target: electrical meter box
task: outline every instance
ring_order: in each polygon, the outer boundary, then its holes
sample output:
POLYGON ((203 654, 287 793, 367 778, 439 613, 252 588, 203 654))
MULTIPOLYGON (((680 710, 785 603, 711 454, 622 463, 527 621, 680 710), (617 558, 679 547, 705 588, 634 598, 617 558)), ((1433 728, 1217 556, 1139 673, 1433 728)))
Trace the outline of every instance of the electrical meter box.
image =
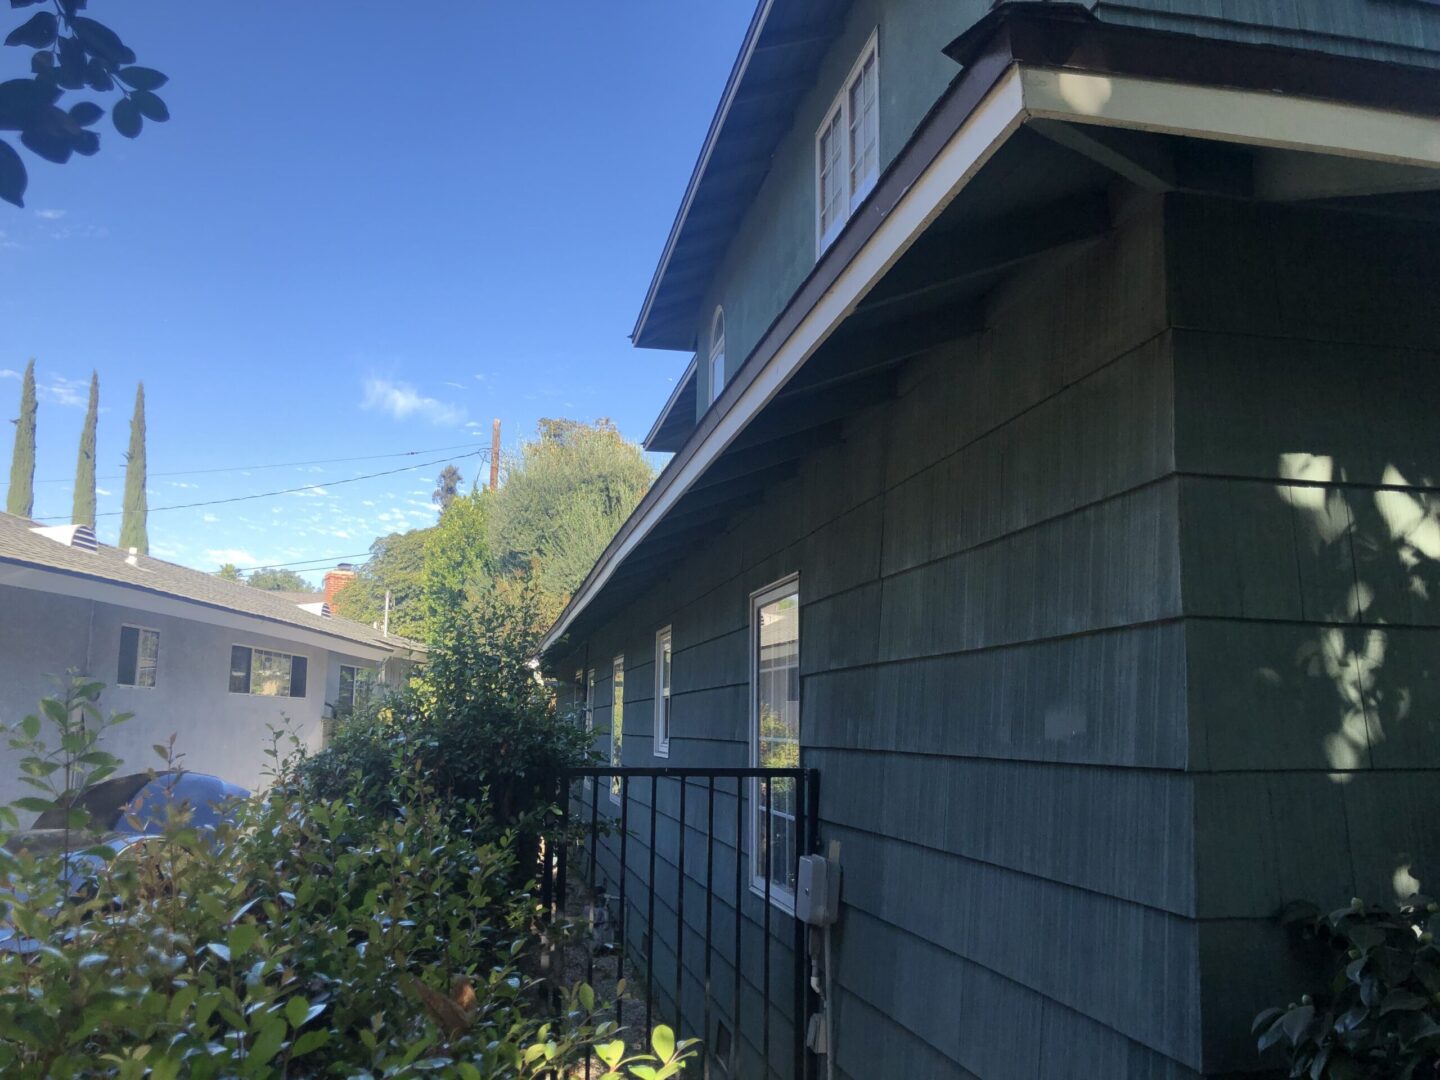
POLYGON ((808 855, 800 857, 795 912, 797 918, 807 925, 822 926, 833 924, 838 916, 840 867, 838 863, 820 855, 808 855))

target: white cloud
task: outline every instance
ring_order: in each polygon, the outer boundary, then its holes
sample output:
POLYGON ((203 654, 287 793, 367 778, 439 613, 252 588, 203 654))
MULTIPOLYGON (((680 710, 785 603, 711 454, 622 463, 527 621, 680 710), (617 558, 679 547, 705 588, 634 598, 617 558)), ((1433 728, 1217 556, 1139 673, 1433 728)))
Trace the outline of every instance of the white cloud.
POLYGON ((181 489, 198 489, 199 485, 194 483, 182 481, 168 481, 170 486, 181 489))
POLYGON ((21 372, 11 369, 0 369, 0 378, 21 378, 21 372))
POLYGON ((47 383, 37 383, 36 391, 39 400, 67 407, 85 407, 88 402, 89 379, 72 379, 62 376, 55 376, 47 383))
POLYGON ((113 494, 112 490, 105 489, 97 486, 96 491, 97 495, 105 496, 109 496, 113 494))
POLYGON ((62 218, 66 215, 67 211, 60 209, 40 209, 35 211, 35 215, 44 220, 54 221, 62 218))
POLYGON ((403 420, 414 417, 438 426, 456 424, 464 421, 465 415, 463 408, 421 394, 409 384, 378 378, 368 378, 364 385, 363 408, 382 411, 391 415, 394 419, 403 420))
POLYGON ((202 522, 209 524, 215 523, 219 520, 216 515, 209 513, 202 514, 202 522))
POLYGON ((484 374, 475 374, 474 379, 482 382, 486 381, 487 376, 484 374))
POLYGON ((210 549, 205 552, 207 559, 219 564, 231 563, 238 564, 254 564, 259 561, 254 556, 244 549, 235 549, 210 549))
POLYGON ((463 384, 445 380, 444 385, 459 390, 466 389, 463 384))

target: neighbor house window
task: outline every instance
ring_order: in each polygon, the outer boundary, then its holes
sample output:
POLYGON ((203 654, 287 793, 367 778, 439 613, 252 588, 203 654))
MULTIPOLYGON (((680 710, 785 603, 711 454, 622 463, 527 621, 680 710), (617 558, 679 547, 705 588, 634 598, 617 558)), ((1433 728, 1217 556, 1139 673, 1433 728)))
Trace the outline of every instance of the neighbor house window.
POLYGON ((816 137, 817 252, 822 252, 835 238, 851 214, 875 185, 879 170, 878 52, 876 35, 872 34, 819 127, 816 137))
MULTIPOLYGON (((794 769, 799 767, 800 678, 799 665, 800 602, 798 577, 790 577, 753 595, 751 606, 751 760, 754 767, 794 769)), ((793 903, 796 867, 796 783, 792 778, 770 780, 768 805, 765 781, 751 781, 751 866, 753 886, 762 893, 769 881, 772 898, 785 907, 793 903)))
POLYGON ((725 384, 725 319, 723 309, 717 307, 712 320, 709 355, 710 389, 710 402, 716 401, 723 389, 725 384))
POLYGON ((350 711, 357 707, 367 704, 371 698, 375 677, 373 669, 349 665, 340 665, 339 676, 338 707, 343 710, 350 711))
POLYGON ((153 689, 157 684, 159 634, 156 630, 127 625, 121 627, 117 680, 119 685, 153 689))
POLYGON ((267 650, 237 645, 232 647, 229 692, 254 695, 302 698, 306 696, 308 658, 267 650))
MULTIPOLYGON (((610 766, 616 769, 620 768, 622 757, 624 681, 624 654, 615 657, 612 666, 612 707, 610 741, 610 766)), ((618 773, 611 776, 610 789, 612 801, 619 802, 622 789, 621 779, 618 773)))
POLYGON ((655 673, 655 703, 654 755, 668 757, 670 740, 670 715, 672 652, 672 629, 667 626, 656 634, 655 673))

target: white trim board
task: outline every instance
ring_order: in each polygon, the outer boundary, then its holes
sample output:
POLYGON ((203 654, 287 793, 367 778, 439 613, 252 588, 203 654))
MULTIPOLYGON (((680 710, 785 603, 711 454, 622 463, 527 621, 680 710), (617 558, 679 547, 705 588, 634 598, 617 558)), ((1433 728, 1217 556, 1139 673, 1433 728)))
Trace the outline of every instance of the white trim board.
POLYGON ((548 652, 605 585, 618 567, 811 356, 1018 127, 1031 118, 1103 125, 1440 168, 1440 119, 1295 96, 1011 65, 817 302, 688 459, 614 553, 576 595, 575 603, 545 635, 538 651, 548 652))

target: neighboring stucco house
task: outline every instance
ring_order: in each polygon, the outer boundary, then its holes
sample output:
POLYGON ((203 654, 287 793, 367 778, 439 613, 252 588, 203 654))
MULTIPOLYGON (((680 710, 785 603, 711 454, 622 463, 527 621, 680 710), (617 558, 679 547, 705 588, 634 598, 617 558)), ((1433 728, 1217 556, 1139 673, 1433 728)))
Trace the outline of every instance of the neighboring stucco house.
MULTIPOLYGON (((1436 883, 1440 801, 1440 5, 1406 0, 1061 3, 763 0, 749 29, 633 333, 636 345, 695 354, 647 444, 675 455, 544 640, 545 669, 594 726, 597 751, 626 766, 751 766, 798 758, 819 772, 819 840, 839 843, 845 881, 827 1019, 837 1077, 1207 1077, 1261 1070, 1248 1027, 1258 1009, 1293 998, 1301 974, 1274 914, 1290 899, 1391 898, 1436 883)), ((690 803, 683 916, 676 905, 676 801, 659 805, 656 862, 644 851, 647 783, 631 783, 630 898, 657 880, 656 971, 674 971, 677 917, 684 925, 684 1028, 694 1032, 702 980, 703 804, 690 803)), ((731 1075, 762 1077, 759 1024, 728 1015, 735 958, 716 947, 711 1043, 735 1045, 731 1075)), ((790 869, 763 865, 742 829, 739 856, 773 890, 775 963, 788 967, 790 869)), ((786 995, 776 1001, 773 1074, 790 1076, 786 995)), ((746 942, 759 941, 764 901, 754 886, 743 899, 746 942)), ((636 957, 650 917, 642 902, 625 924, 636 957)), ((735 906, 724 890, 711 897, 725 942, 735 906)), ((734 829, 720 836, 720 882, 736 858, 734 829)), ((748 1001, 761 976, 742 971, 748 1001)))
MULTIPOLYGON (((420 645, 330 614, 320 595, 303 603, 185 567, 97 543, 88 527, 42 527, 26 519, 0 513, 0 719, 10 725, 37 709, 39 698, 56 693, 55 677, 78 671, 107 684, 100 702, 106 712, 133 712, 135 717, 110 731, 103 746, 137 771, 160 764, 153 747, 173 736, 184 767, 254 789, 264 785, 271 725, 287 725, 311 752, 322 746, 326 720, 350 707, 374 685, 400 683, 423 654, 420 645)), ((0 745, 0 802, 29 791, 18 783, 18 754, 0 745)))

